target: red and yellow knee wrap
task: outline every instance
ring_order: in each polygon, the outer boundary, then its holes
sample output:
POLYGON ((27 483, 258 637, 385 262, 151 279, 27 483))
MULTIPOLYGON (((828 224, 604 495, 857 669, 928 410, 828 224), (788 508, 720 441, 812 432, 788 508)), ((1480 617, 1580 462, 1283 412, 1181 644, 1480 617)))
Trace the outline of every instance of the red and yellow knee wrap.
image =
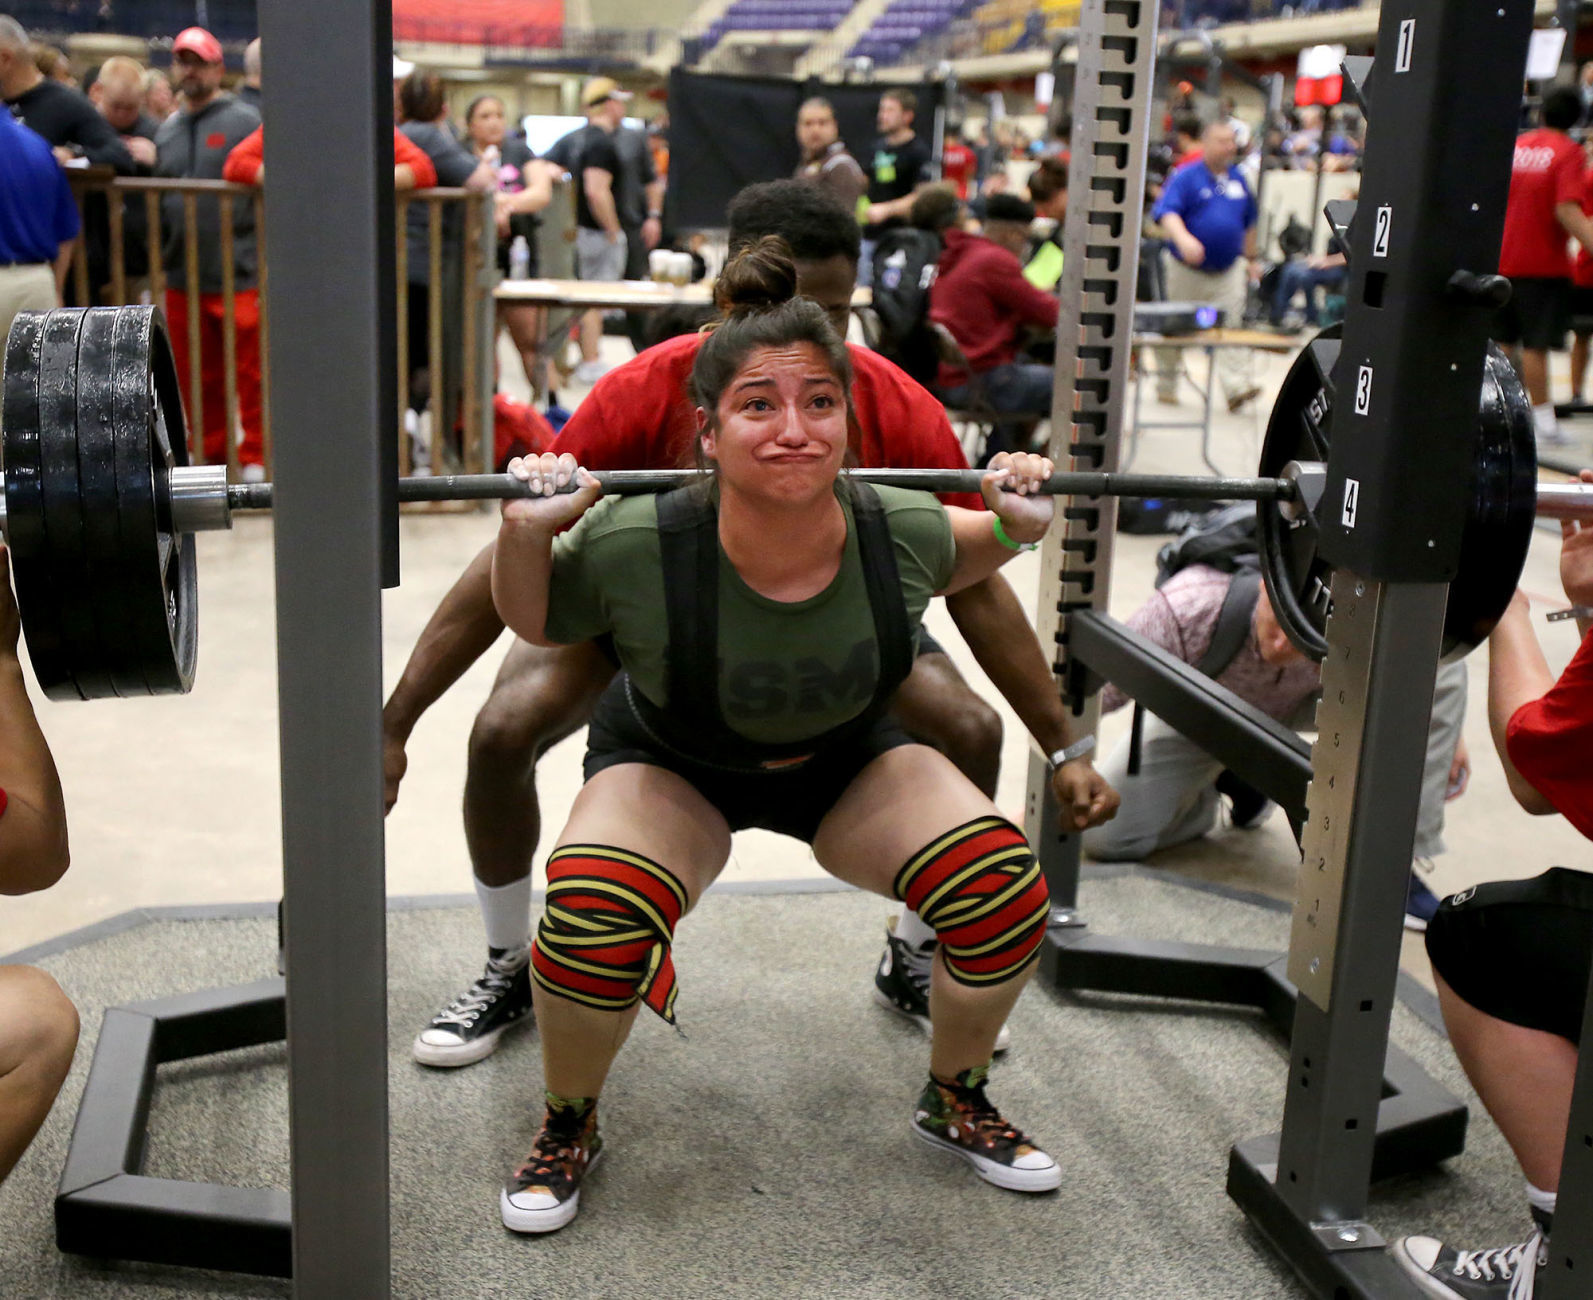
POLYGON ((621 1011, 640 999, 668 1022, 675 1023, 676 978, 670 953, 673 931, 688 902, 684 887, 657 862, 627 850, 601 845, 563 845, 548 860, 549 887, 531 958, 532 977, 543 990, 600 1010, 621 1011))
POLYGON ((1037 955, 1047 921, 1050 901, 1044 877, 1021 831, 1007 820, 992 816, 977 819, 952 829, 924 847, 897 873, 893 892, 935 930, 949 972, 961 983, 978 986, 995 984, 1017 977, 1037 955))

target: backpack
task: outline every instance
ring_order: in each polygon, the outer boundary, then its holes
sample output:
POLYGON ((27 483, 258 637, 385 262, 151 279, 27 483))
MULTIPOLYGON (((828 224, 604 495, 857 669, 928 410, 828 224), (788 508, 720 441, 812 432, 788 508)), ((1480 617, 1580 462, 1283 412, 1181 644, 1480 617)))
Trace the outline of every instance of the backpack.
POLYGON ((930 293, 942 247, 938 236, 910 227, 896 227, 883 231, 874 249, 872 303, 881 327, 880 353, 925 386, 933 382, 938 366, 938 355, 928 318, 930 293))
POLYGON ((1298 221, 1292 211, 1283 230, 1278 233, 1277 239, 1280 250, 1286 259, 1308 254, 1312 242, 1310 229, 1298 221))
POLYGON ((1254 502, 1238 502, 1206 513, 1158 551, 1155 587, 1161 588, 1174 574, 1194 564, 1203 564, 1234 576, 1220 610, 1209 648, 1193 667, 1210 678, 1219 675, 1244 645, 1249 634, 1262 581, 1254 502))

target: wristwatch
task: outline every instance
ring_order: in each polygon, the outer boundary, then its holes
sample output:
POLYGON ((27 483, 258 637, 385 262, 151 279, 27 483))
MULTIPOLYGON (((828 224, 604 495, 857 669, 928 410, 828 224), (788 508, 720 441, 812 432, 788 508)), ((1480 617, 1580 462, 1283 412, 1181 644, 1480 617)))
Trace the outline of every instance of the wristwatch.
POLYGON ((1096 748, 1096 738, 1092 733, 1050 754, 1047 761, 1053 771, 1064 764, 1090 754, 1096 748))

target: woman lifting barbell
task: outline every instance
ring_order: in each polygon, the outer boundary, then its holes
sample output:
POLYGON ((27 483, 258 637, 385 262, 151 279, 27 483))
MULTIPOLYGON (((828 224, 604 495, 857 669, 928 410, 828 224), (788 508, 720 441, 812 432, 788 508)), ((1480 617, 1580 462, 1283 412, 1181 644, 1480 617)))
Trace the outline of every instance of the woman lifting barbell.
POLYGON ((677 988, 669 950, 675 925, 724 867, 733 830, 757 826, 805 839, 831 875, 916 908, 940 938, 933 969, 931 1068, 911 1124, 920 1139, 965 1158, 985 1180, 1016 1191, 1045 1192, 1061 1185, 1058 1165, 994 1108, 984 1090, 996 1034, 1034 968, 1049 911, 1045 882, 1023 836, 941 753, 912 741, 884 712, 891 693, 910 667, 919 621, 930 597, 980 580, 1047 531, 1054 503, 1035 491, 1053 467, 1041 456, 998 456, 982 483, 990 513, 944 508, 929 494, 837 482, 846 448, 851 363, 819 306, 793 298, 795 270, 782 241, 766 238, 734 259, 720 278, 717 299, 727 318, 701 348, 692 375, 701 456, 716 470, 712 487, 596 503, 601 488, 567 456, 513 462, 511 470, 545 495, 506 502, 493 572, 493 596, 507 625, 530 642, 556 645, 610 634, 624 670, 603 696, 590 728, 584 784, 548 864, 549 889, 531 960, 539 1001, 548 1110, 529 1156, 504 1187, 500 1204, 504 1225, 519 1232, 550 1232, 575 1217, 584 1176, 601 1153, 596 1098, 642 1002, 672 1023, 677 988), (574 478, 578 492, 553 495, 574 478))

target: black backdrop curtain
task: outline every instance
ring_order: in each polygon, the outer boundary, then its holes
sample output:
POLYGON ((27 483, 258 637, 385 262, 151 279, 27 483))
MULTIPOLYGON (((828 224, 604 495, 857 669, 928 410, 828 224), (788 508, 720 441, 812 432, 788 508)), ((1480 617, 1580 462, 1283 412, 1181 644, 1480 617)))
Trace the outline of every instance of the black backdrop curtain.
POLYGON ((879 96, 887 89, 908 88, 918 97, 915 130, 938 150, 934 127, 943 89, 939 82, 900 87, 894 83, 848 85, 691 73, 677 68, 671 73, 668 93, 670 161, 666 207, 668 227, 675 230, 724 228, 728 201, 746 185, 790 176, 799 162, 795 130, 797 108, 809 95, 821 95, 833 105, 842 138, 867 172, 879 96))

